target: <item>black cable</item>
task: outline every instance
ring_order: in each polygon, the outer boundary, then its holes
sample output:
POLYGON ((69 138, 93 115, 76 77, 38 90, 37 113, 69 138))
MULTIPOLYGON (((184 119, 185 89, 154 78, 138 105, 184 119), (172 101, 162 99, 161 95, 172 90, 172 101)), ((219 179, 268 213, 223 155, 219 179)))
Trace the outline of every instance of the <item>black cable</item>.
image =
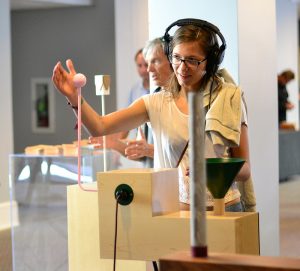
POLYGON ((158 266, 156 261, 152 261, 153 265, 153 267, 154 271, 158 271, 158 269, 159 271, 158 266))
POLYGON ((118 186, 115 192, 116 205, 115 218, 115 227, 114 246, 113 265, 113 271, 117 270, 116 269, 116 261, 117 245, 117 241, 118 221, 118 208, 119 204, 122 205, 126 205, 130 204, 133 199, 133 195, 134 195, 132 190, 131 187, 125 184, 122 184, 118 186))
POLYGON ((115 221, 115 229, 114 244, 114 248, 113 265, 113 271, 117 270, 116 269, 116 258, 117 242, 117 230, 118 214, 118 208, 120 195, 119 195, 116 200, 116 204, 115 221))
POLYGON ((211 100, 212 90, 215 79, 215 75, 213 75, 213 80, 210 86, 209 96, 209 100, 208 111, 210 109, 211 105, 211 100))

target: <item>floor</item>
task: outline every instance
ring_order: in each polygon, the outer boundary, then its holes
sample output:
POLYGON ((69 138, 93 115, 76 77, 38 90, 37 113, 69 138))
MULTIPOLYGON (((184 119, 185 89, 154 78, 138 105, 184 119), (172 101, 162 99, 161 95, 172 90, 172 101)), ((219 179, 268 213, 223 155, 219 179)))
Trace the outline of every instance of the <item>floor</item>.
POLYGON ((0 230, 0 271, 11 271, 12 269, 12 261, 11 248, 12 250, 11 243, 11 231, 9 230, 0 230))
MULTIPOLYGON (((41 270, 40 267, 43 266, 43 270, 50 271, 68 271, 67 252, 66 203, 64 195, 65 191, 65 185, 51 183, 51 187, 47 181, 36 185, 34 191, 38 191, 38 193, 28 193, 31 189, 30 184, 25 182, 20 184, 16 192, 20 202, 20 220, 23 227, 15 228, 14 235, 18 242, 15 246, 15 271, 30 271, 41 270)), ((300 176, 296 176, 280 184, 280 255, 286 257, 300 257, 300 176)), ((10 271, 10 260, 0 253, 2 260, 0 271, 10 271), (7 267, 3 266, 3 258, 8 260, 7 267)), ((1 235, 7 238, 9 234, 1 235)))
POLYGON ((16 195, 18 199, 19 207, 19 216, 20 226, 13 229, 14 239, 14 271, 35 271, 39 270, 50 271, 68 271, 67 226, 67 216, 66 189, 66 185, 47 182, 36 183, 33 188, 31 185, 25 182, 17 186, 16 195))
POLYGON ((288 257, 300 257, 300 176, 296 176, 291 178, 286 182, 280 183, 280 187, 279 191, 280 195, 280 252, 281 256, 288 257))
MULTIPOLYGON (((19 213, 19 222, 20 226, 13 228, 14 252, 13 259, 14 271, 68 271, 67 206, 66 189, 67 185, 76 184, 78 180, 73 178, 77 168, 77 158, 49 157, 42 158, 38 157, 25 158, 21 156, 14 156, 11 161, 11 168, 14 186, 15 198, 18 203, 19 213), (22 172, 27 172, 23 176, 22 172)), ((82 166, 82 181, 90 181, 95 178, 95 172, 103 170, 102 166, 103 162, 100 156, 90 157, 88 156, 83 159, 82 166)), ((125 167, 124 161, 117 156, 110 152, 106 154, 109 157, 108 170, 125 167)), ((126 167, 142 167, 141 163, 133 164, 126 161, 126 167)), ((0 261, 0 271, 11 271, 11 269, 3 269, 4 265, 0 261)), ((1 243, 0 246, 0 260, 7 257, 1 257, 1 243)), ((3 234, 3 238, 9 236, 3 234)), ((0 243, 1 241, 1 231, 0 233, 0 243)))

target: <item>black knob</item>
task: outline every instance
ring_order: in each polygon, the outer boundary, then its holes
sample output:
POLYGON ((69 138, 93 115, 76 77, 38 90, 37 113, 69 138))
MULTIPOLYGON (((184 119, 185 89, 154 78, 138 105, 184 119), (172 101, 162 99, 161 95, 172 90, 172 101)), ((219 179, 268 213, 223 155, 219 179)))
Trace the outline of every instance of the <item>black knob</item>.
POLYGON ((129 185, 125 184, 120 184, 115 190, 115 197, 119 204, 122 205, 129 205, 132 201, 134 197, 134 194, 132 189, 129 185))

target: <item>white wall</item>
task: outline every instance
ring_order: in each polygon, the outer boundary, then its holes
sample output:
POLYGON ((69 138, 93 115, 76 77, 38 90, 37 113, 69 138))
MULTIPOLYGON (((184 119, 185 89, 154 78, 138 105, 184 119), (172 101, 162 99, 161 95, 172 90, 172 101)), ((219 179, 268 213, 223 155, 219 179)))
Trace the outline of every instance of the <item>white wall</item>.
MULTIPOLYGON (((8 158, 9 154, 13 152, 13 139, 12 116, 12 96, 11 73, 11 58, 10 25, 10 17, 9 0, 2 0, 0 3, 0 57, 1 61, 0 70, 1 78, 0 105, 0 114, 1 132, 0 155, 0 213, 2 213, 1 210, 2 206, 10 206, 5 203, 9 201, 9 191, 8 187, 9 183, 8 178, 8 158)), ((1 227, 1 223, 6 220, 8 222, 7 217, 0 217, 0 229, 1 227)))
POLYGON ((277 99, 273 92, 276 87, 276 41, 275 0, 255 0, 251 1, 235 0, 226 1, 220 0, 186 0, 183 7, 182 0, 149 0, 149 33, 151 38, 163 34, 166 27, 175 20, 186 17, 200 18, 211 22, 217 25, 225 37, 228 47, 225 54, 224 65, 240 83, 244 91, 247 100, 249 115, 249 133, 252 170, 260 215, 260 227, 261 249, 262 255, 278 255, 279 251, 278 212, 278 141, 277 118, 277 99))
MULTIPOLYGON (((299 128, 299 109, 298 94, 299 90, 298 63, 298 50, 299 46, 298 37, 298 12, 297 3, 293 2, 289 0, 276 0, 276 10, 277 32, 277 72, 279 73, 286 69, 292 69, 295 73, 295 80, 291 81, 287 86, 290 101, 295 105, 295 109, 287 111, 287 121, 295 123, 297 128, 299 128)), ((276 88, 274 91, 278 90, 276 88)))
POLYGON ((276 64, 276 33, 275 0, 256 0, 248 1, 238 0, 239 55, 239 71, 240 83, 246 94, 248 108, 249 124, 249 134, 252 174, 255 184, 255 188, 257 199, 257 206, 260 216, 260 228, 261 250, 262 255, 279 255, 279 202, 278 191, 279 187, 278 134, 278 128, 277 97, 276 93, 277 87, 276 64))
POLYGON ((135 82, 139 79, 135 65, 134 57, 137 51, 138 50, 143 47, 148 39, 148 0, 115 0, 115 19, 116 63, 116 79, 117 107, 122 108, 127 106, 130 89, 135 82))
MULTIPOLYGON (((32 108, 30 83, 32 78, 51 78, 53 67, 59 59, 65 67, 65 60, 69 58, 73 60, 77 71, 85 74, 87 78, 87 83, 82 92, 83 95, 96 111, 101 112, 101 99, 95 95, 94 74, 108 74, 112 75, 111 89, 115 91, 115 57, 114 8, 114 2, 110 0, 93 0, 93 6, 87 7, 79 7, 33 10, 15 11, 11 12, 12 65, 13 86, 14 130, 14 150, 19 153, 24 151, 26 146, 41 144, 49 144, 54 145, 73 142, 77 137, 74 127, 76 120, 73 112, 66 103, 66 99, 55 90, 55 133, 34 133, 31 128, 31 114, 32 108)), ((111 95, 105 100, 106 112, 113 112, 116 107, 116 93, 112 91, 111 95)), ((83 131, 82 137, 88 137, 87 133, 83 131)))

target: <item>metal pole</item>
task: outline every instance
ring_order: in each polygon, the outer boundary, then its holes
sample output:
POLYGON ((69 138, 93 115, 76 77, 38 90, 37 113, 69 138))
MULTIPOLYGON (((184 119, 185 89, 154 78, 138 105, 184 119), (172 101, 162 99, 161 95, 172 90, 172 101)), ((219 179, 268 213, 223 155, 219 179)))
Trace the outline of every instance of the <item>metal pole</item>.
POLYGON ((205 141, 203 99, 203 93, 199 91, 197 92, 188 92, 189 108, 189 123, 190 145, 189 153, 190 161, 190 187, 191 203, 190 207, 191 213, 191 251, 193 257, 207 257, 206 222, 206 165, 204 155, 205 141))

